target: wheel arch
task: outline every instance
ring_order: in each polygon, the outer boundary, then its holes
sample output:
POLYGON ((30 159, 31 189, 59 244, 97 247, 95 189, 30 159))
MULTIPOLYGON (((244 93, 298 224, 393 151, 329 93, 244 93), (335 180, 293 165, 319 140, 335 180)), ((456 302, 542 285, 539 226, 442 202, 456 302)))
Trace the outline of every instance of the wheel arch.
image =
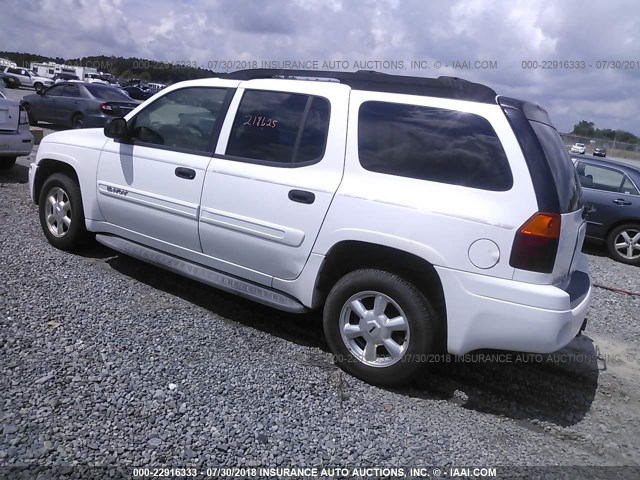
POLYGON ((39 160, 38 167, 34 180, 33 196, 33 200, 36 205, 39 203, 39 199, 43 185, 50 176, 56 173, 62 173, 67 175, 75 181, 80 186, 79 177, 74 167, 70 164, 63 161, 49 158, 39 160))
POLYGON ((629 218, 620 219, 608 226, 608 227, 604 236, 604 241, 606 242, 612 232, 617 228, 623 225, 630 224, 636 225, 640 228, 640 218, 629 217, 629 218))
POLYGON ((439 276, 433 264, 420 256, 389 246, 354 240, 345 240, 333 245, 326 255, 317 275, 313 298, 313 306, 323 305, 329 292, 338 280, 351 271, 364 268, 370 268, 381 269, 399 275, 412 283, 428 298, 439 317, 442 331, 439 336, 439 343, 446 347, 447 328, 446 308, 444 290, 439 276))

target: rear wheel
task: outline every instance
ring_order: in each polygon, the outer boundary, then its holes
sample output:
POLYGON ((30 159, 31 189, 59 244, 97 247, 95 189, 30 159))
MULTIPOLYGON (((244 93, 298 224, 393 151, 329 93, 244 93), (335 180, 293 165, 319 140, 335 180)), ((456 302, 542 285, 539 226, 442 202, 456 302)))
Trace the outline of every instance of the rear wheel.
POLYGON ((632 265, 640 265, 640 225, 636 224, 626 224, 617 227, 611 231, 607 238, 607 247, 612 258, 617 261, 632 265))
POLYGON ((40 193, 39 202, 39 216, 42 229, 48 241, 57 248, 64 250, 76 250, 84 246, 91 237, 86 229, 81 194, 78 184, 71 178, 63 174, 54 174, 46 180, 40 193))
POLYGON ((72 121, 72 128, 76 129, 80 129, 84 128, 84 119, 83 115, 78 113, 73 116, 72 121))
POLYGON ((16 161, 17 157, 13 156, 14 157, 0 157, 0 170, 7 170, 13 167, 16 161))
POLYGON ((351 272, 338 281, 329 294, 324 310, 324 330, 327 341, 336 358, 336 363, 345 371, 369 383, 384 386, 396 386, 408 382, 427 363, 427 356, 435 350, 438 321, 436 313, 424 295, 411 283, 399 276, 386 271, 370 269, 363 269, 351 272))

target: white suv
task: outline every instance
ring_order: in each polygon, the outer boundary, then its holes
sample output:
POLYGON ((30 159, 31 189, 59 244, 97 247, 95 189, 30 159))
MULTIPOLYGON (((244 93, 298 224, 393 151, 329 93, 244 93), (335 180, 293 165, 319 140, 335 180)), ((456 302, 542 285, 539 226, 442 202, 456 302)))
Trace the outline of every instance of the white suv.
POLYGON ((216 78, 188 81, 170 86, 123 118, 111 119, 103 129, 54 133, 43 139, 29 176, 32 199, 39 205, 40 223, 49 242, 60 249, 78 249, 91 236, 115 250, 222 289, 286 311, 301 312, 323 307, 325 335, 340 367, 369 382, 386 386, 406 382, 437 352, 460 354, 483 348, 552 353, 569 343, 584 325, 592 290, 586 257, 581 251, 585 230, 579 183, 564 145, 544 110, 533 104, 497 95, 491 88, 451 77, 431 79, 385 75, 373 72, 328 72, 249 70, 216 78))
POLYGON ((12 75, 18 78, 20 82, 20 86, 24 87, 26 86, 33 87, 36 91, 40 91, 49 86, 54 84, 53 80, 45 77, 39 76, 32 71, 24 68, 12 67, 0 67, 0 70, 4 68, 3 72, 12 75))
POLYGON ((586 148, 584 144, 582 143, 576 143, 570 148, 571 153, 585 154, 586 148))

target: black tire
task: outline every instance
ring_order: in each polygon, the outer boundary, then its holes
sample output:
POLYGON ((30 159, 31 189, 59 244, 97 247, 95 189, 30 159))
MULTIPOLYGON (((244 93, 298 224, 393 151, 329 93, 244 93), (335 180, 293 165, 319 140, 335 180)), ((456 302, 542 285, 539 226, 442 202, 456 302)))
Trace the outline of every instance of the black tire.
POLYGON ((438 316, 427 299, 414 285, 401 277, 386 271, 371 269, 362 269, 351 272, 338 281, 330 292, 324 307, 324 331, 329 347, 334 354, 337 365, 350 374, 371 384, 387 387, 403 385, 410 381, 427 362, 429 354, 434 352, 437 346, 438 316), (394 360, 388 349, 375 341, 372 342, 375 359, 368 364, 364 358, 368 342, 362 335, 348 340, 343 339, 342 326, 348 323, 355 327, 365 335, 376 334, 384 329, 373 325, 370 320, 365 321, 349 307, 351 299, 362 297, 361 305, 365 306, 368 314, 373 314, 374 298, 378 296, 386 297, 396 304, 389 302, 382 312, 385 318, 403 318, 408 326, 406 332, 394 332, 400 334, 399 340, 393 339, 396 345, 403 343, 394 360), (376 366, 370 364, 378 362, 378 356, 382 361, 376 366), (362 350, 358 356, 358 347, 362 350))
POLYGON ((46 238, 56 248, 68 251, 76 251, 85 246, 92 237, 86 229, 82 200, 80 189, 76 181, 64 174, 57 173, 52 175, 45 181, 39 196, 39 213, 40 223, 46 238), (65 224, 64 213, 64 209, 56 211, 49 200, 50 195, 58 198, 57 207, 68 203, 69 208, 66 216, 69 220, 68 225, 65 224), (48 216, 54 214, 60 218, 50 228, 47 220, 48 216), (53 228, 59 227, 57 235, 52 232, 53 228))
POLYGON ((33 126, 37 126, 38 122, 32 109, 31 105, 28 103, 24 103, 23 106, 24 108, 27 113, 29 121, 29 125, 33 126))
POLYGON ((44 85, 40 82, 36 82, 35 84, 34 82, 34 88, 36 92, 39 92, 43 90, 44 89, 44 85))
POLYGON ((8 170, 14 166, 16 161, 17 157, 13 156, 14 157, 0 157, 0 170, 8 170))
POLYGON ((640 266, 640 224, 623 224, 613 229, 607 237, 606 243, 610 256, 617 261, 626 264, 640 266), (616 243, 622 243, 626 241, 623 236, 623 232, 626 232, 626 236, 631 240, 635 239, 635 242, 632 242, 633 247, 630 257, 627 251, 623 253, 616 248, 616 243))
POLYGON ((73 129, 80 129, 84 128, 84 118, 82 114, 78 113, 72 117, 71 125, 73 129))

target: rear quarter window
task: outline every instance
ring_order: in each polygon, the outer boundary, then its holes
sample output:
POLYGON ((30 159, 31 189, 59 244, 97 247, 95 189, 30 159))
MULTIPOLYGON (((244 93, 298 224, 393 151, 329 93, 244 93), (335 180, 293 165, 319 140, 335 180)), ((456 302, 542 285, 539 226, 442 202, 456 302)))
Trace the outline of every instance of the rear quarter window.
POLYGON ((367 170, 387 174, 494 191, 507 191, 513 186, 513 180, 508 160, 497 135, 488 121, 480 116, 464 112, 414 105, 370 101, 362 104, 359 111, 358 136, 359 163, 367 170))

